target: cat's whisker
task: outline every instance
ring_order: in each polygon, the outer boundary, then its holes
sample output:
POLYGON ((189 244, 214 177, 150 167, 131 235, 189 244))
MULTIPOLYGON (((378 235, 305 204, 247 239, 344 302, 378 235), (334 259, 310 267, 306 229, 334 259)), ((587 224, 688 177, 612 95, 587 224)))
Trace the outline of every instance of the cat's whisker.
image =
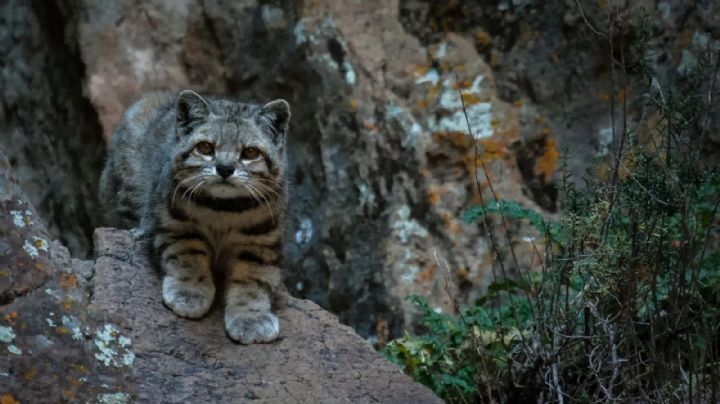
POLYGON ((273 196, 280 197, 281 195, 278 191, 278 190, 273 189, 264 184, 258 183, 254 183, 252 184, 257 191, 262 194, 263 190, 267 192, 272 193, 273 196))
POLYGON ((274 216, 272 212, 272 209, 269 202, 263 193, 259 190, 252 185, 254 184, 248 183, 247 186, 251 188, 257 192, 264 201, 267 208, 269 214, 273 223, 275 222, 274 216))
POLYGON ((189 196, 190 201, 191 200, 194 200, 194 195, 196 195, 196 192, 199 191, 202 186, 202 185, 206 183, 206 180, 202 180, 195 186, 193 188, 189 196))
MULTIPOLYGON (((185 190, 185 191, 181 197, 181 199, 185 199, 186 195, 188 195, 197 185, 197 183, 185 190)), ((199 175, 195 177, 192 178, 194 179, 204 177, 204 175, 199 175)))
MULTIPOLYGON (((203 177, 202 173, 199 175, 187 178, 179 182, 176 186, 174 190, 173 195, 171 199, 171 206, 174 206, 174 203, 175 197, 179 189, 184 183, 198 178, 203 177)), ((180 198, 183 199, 183 197, 180 198)))

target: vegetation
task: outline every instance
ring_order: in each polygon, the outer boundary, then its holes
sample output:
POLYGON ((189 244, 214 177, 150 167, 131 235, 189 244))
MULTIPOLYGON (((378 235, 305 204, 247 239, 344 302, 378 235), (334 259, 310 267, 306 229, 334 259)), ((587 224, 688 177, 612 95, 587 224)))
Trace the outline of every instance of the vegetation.
POLYGON ((609 175, 587 177, 581 187, 564 171, 559 185, 564 192, 563 218, 553 223, 546 222, 541 215, 514 202, 491 198, 465 212, 465 219, 485 227, 496 254, 495 281, 472 307, 459 307, 457 315, 436 313, 418 296, 409 297, 420 310, 427 333, 419 336, 408 335, 389 344, 384 350, 385 355, 448 402, 720 402, 720 263, 718 217, 720 202, 720 169, 704 165, 702 152, 709 125, 719 61, 717 54, 706 54, 689 74, 662 86, 644 59, 649 36, 640 23, 639 33, 628 49, 633 61, 616 60, 623 83, 613 83, 624 92, 632 76, 647 84, 641 118, 631 125, 625 99, 610 107, 614 122, 614 140, 608 160, 599 163, 609 175), (492 235, 497 227, 510 239, 509 221, 525 220, 543 236, 536 246, 536 262, 542 262, 539 272, 514 265, 512 243, 504 249, 492 235))

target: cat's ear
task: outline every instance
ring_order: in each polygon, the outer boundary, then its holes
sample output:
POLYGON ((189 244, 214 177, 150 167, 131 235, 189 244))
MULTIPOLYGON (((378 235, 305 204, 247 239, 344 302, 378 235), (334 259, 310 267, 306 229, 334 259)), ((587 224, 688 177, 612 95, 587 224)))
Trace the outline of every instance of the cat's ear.
POLYGON ((264 105, 260 113, 260 120, 269 131, 271 134, 275 143, 283 140, 285 135, 287 134, 289 122, 291 116, 289 103, 282 99, 277 99, 264 105))
POLYGON ((198 94, 190 90, 183 90, 178 95, 176 101, 176 115, 178 132, 182 134, 188 133, 199 123, 207 119, 210 112, 210 108, 208 102, 198 94))

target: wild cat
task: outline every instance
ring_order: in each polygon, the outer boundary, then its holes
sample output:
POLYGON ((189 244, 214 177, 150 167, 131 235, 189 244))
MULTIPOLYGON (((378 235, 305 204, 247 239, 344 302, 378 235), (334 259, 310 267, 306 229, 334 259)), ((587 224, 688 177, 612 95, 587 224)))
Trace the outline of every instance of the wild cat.
POLYGON ((108 210, 108 224, 123 227, 140 226, 142 233, 151 237, 153 250, 163 274, 162 297, 165 304, 180 317, 199 318, 209 311, 216 294, 216 278, 224 279, 224 322, 227 333, 234 340, 244 344, 274 341, 280 332, 278 320, 271 310, 273 293, 281 284, 281 268, 286 197, 284 176, 285 164, 284 146, 291 114, 287 101, 276 100, 263 105, 242 103, 223 98, 204 97, 187 89, 178 94, 156 93, 145 96, 127 110, 111 141, 107 162, 101 178, 100 198, 108 210))

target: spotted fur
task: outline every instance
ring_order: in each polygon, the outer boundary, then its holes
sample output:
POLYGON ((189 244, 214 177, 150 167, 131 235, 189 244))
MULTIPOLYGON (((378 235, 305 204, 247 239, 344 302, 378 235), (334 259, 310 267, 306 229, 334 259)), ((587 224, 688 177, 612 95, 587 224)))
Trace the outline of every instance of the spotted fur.
POLYGON ((187 89, 177 95, 166 93, 149 94, 128 109, 112 140, 106 165, 101 178, 100 198, 106 207, 108 224, 121 227, 139 227, 143 233, 152 237, 153 252, 163 272, 162 295, 164 303, 179 316, 197 319, 208 312, 215 298, 217 279, 224 279, 225 328, 231 338, 244 344, 273 341, 279 333, 278 319, 271 311, 272 292, 281 284, 282 249, 286 200, 284 181, 285 161, 284 147, 290 116, 289 104, 281 99, 263 105, 242 103, 220 98, 203 97, 187 89))

